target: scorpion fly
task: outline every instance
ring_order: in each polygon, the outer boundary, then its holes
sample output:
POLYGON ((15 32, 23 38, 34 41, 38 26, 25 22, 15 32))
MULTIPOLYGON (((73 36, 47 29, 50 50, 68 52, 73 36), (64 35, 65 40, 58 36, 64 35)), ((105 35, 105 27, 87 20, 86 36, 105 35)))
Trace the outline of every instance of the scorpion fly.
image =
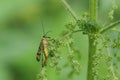
POLYGON ((36 57, 36 60, 39 62, 42 57, 42 66, 43 68, 46 64, 48 59, 48 53, 49 55, 48 50, 48 48, 49 44, 47 39, 51 37, 46 36, 48 32, 45 34, 44 31, 43 22, 42 24, 43 32, 44 34, 41 40, 38 50, 36 57))

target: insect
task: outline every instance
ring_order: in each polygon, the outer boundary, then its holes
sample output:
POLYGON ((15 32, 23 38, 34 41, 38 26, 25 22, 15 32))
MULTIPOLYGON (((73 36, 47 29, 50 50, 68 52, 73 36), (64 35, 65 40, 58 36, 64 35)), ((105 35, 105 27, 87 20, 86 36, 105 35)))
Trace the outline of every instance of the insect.
POLYGON ((43 68, 46 64, 48 59, 49 52, 48 54, 48 49, 49 43, 47 39, 51 37, 45 36, 48 34, 46 33, 45 35, 43 25, 42 26, 44 35, 43 36, 40 43, 36 57, 36 60, 39 62, 42 57, 42 66, 43 68))

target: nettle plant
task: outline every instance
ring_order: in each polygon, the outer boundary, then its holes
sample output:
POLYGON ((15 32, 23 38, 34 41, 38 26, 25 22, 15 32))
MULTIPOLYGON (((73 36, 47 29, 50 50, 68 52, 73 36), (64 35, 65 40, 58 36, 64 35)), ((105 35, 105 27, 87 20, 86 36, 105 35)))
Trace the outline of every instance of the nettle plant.
MULTIPOLYGON (((72 35, 78 32, 82 32, 83 34, 88 36, 89 47, 88 48, 88 61, 87 76, 87 80, 120 80, 120 67, 119 69, 120 63, 120 53, 119 55, 120 49, 120 31, 118 27, 119 23, 120 25, 120 20, 117 21, 105 26, 99 24, 97 20, 97 7, 98 1, 96 0, 90 0, 90 4, 89 2, 90 8, 90 13, 84 13, 80 19, 76 16, 76 14, 72 9, 70 5, 64 0, 61 0, 67 10, 73 17, 75 19, 75 23, 68 23, 70 24, 66 25, 67 31, 63 32, 59 38, 50 38, 49 41, 50 46, 48 47, 49 57, 49 63, 47 63, 47 66, 54 68, 58 74, 62 69, 62 67, 71 67, 71 69, 68 75, 70 76, 74 74, 79 74, 81 70, 81 66, 79 62, 79 59, 75 58, 75 54, 74 53, 80 54, 79 51, 80 50, 76 50, 73 45, 74 41, 74 39, 72 35), (59 64, 61 59, 64 60, 63 56, 61 54, 61 48, 64 48, 62 47, 67 47, 69 53, 67 59, 63 65, 64 66, 60 66, 59 64), (103 67, 102 64, 105 64, 106 66, 107 67, 103 67), (102 70, 104 70, 104 74, 103 75, 102 70), (76 28, 77 26, 78 28, 78 29, 76 28)), ((41 70, 37 77, 37 80, 50 80, 48 79, 47 78, 47 72, 46 66, 42 67, 41 66, 41 70)), ((114 10, 118 8, 114 1, 110 12, 109 13, 109 17, 112 21, 113 18, 114 10)))

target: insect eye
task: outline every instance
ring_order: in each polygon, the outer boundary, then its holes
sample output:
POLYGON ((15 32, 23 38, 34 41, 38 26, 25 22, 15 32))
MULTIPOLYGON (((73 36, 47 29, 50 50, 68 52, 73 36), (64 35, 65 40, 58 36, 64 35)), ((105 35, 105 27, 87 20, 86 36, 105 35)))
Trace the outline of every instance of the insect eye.
POLYGON ((45 38, 47 36, 44 35, 43 37, 45 38))

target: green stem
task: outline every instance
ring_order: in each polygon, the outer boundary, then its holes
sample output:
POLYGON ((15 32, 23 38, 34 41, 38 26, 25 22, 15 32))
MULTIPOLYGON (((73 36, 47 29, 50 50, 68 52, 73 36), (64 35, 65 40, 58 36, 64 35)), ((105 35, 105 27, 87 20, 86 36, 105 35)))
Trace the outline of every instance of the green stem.
POLYGON ((91 20, 92 20, 96 21, 97 15, 97 0, 90 0, 90 14, 91 20))
POLYGON ((89 50, 88 63, 88 68, 87 72, 88 70, 87 76, 87 80, 94 80, 93 70, 92 70, 94 67, 94 63, 93 65, 94 61, 94 58, 93 57, 96 53, 96 45, 94 43, 95 39, 93 37, 89 36, 89 50))
POLYGON ((120 33, 120 29, 113 28, 112 30, 117 32, 120 33))
POLYGON ((117 21, 112 23, 106 27, 100 30, 100 34, 101 32, 102 34, 111 29, 112 28, 113 28, 120 24, 120 20, 117 21))
POLYGON ((67 0, 61 0, 67 10, 68 10, 75 20, 76 21, 80 20, 79 19, 78 17, 71 7, 66 1, 67 0))
POLYGON ((73 31, 68 33, 61 37, 60 38, 59 40, 61 40, 75 33, 83 31, 81 30, 75 30, 73 31))
MULTIPOLYGON (((88 35, 89 43, 89 50, 88 63, 87 76, 87 80, 94 80, 93 70, 94 66, 93 62, 94 64, 94 58, 93 57, 96 53, 96 44, 94 44, 95 40, 94 36, 92 35, 88 35)), ((97 0, 90 0, 90 15, 91 21, 96 21, 97 17, 97 0)))

